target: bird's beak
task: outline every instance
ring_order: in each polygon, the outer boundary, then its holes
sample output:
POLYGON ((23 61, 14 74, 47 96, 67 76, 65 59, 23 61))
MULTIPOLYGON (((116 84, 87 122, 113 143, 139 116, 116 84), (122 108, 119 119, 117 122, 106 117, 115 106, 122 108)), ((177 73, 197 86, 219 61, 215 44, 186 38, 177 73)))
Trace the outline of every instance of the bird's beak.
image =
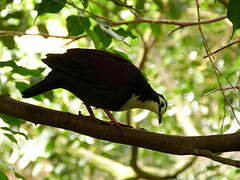
POLYGON ((160 110, 159 108, 158 115, 159 124, 161 124, 162 120, 161 108, 160 110))

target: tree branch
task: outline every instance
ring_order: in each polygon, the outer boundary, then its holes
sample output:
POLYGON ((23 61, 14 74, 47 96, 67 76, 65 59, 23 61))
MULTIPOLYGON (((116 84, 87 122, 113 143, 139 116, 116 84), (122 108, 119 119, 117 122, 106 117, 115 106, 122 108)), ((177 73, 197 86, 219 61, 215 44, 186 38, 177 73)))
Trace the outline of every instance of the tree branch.
POLYGON ((24 32, 10 31, 0 31, 0 36, 26 36, 24 35, 33 36, 41 36, 47 38, 51 37, 52 38, 68 39, 72 39, 73 40, 82 38, 87 37, 87 35, 71 36, 64 36, 56 35, 52 35, 45 33, 28 33, 24 32))
POLYGON ((1 113, 19 118, 35 123, 65 129, 96 138, 113 142, 129 145, 140 147, 152 150, 171 154, 182 155, 196 155, 206 157, 217 161, 221 158, 220 161, 222 163, 240 167, 240 162, 228 159, 224 159, 218 156, 212 153, 236 151, 240 151, 240 145, 239 141, 240 137, 240 133, 236 133, 223 135, 195 136, 187 136, 167 135, 146 131, 146 130, 124 127, 116 128, 103 121, 97 119, 95 120, 90 119, 88 116, 76 115, 70 113, 53 110, 33 105, 15 100, 7 96, 0 95, 0 113, 1 113))
POLYGON ((220 48, 216 50, 210 54, 208 55, 206 55, 202 58, 208 58, 206 57, 212 56, 217 53, 223 50, 224 49, 236 44, 240 43, 240 38, 236 40, 220 48))
MULTIPOLYGON (((116 26, 124 24, 126 25, 130 24, 139 23, 146 23, 163 24, 167 24, 178 25, 182 27, 197 25, 198 25, 199 22, 198 21, 182 21, 178 20, 164 19, 159 19, 155 20, 149 19, 140 18, 136 19, 128 21, 112 21, 111 24, 112 26, 116 26)), ((200 22, 202 24, 206 24, 222 20, 226 18, 225 14, 224 16, 221 16, 214 18, 202 20, 200 22)))

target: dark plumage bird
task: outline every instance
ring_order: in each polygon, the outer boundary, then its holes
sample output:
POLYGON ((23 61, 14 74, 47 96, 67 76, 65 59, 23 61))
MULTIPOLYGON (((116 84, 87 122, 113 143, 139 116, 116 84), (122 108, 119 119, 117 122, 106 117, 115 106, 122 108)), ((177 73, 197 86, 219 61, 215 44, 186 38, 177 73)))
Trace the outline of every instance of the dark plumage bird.
POLYGON ((91 106, 103 109, 111 120, 111 124, 124 125, 118 122, 117 122, 109 111, 121 111, 136 108, 140 108, 147 109, 158 114, 159 122, 160 123, 163 115, 167 108, 167 101, 162 95, 155 92, 146 80, 138 68, 129 61, 120 56, 106 51, 90 49, 81 49, 77 48, 67 50, 67 52, 63 54, 47 54, 47 58, 42 61, 49 66, 52 70, 45 79, 22 92, 24 98, 32 97, 50 90, 58 88, 62 88, 68 90, 84 102, 92 118, 94 115, 91 106))

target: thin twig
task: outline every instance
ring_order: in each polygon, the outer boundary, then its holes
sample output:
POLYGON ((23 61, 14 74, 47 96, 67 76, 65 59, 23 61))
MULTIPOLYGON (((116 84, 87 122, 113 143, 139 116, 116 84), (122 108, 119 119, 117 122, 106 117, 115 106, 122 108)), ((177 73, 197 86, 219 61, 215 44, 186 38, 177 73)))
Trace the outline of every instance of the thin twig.
POLYGON ((218 91, 224 91, 229 90, 240 89, 240 85, 236 85, 238 86, 233 86, 221 88, 218 88, 209 92, 208 92, 203 95, 209 95, 218 91))
POLYGON ((239 169, 240 165, 240 161, 238 160, 234 160, 226 158, 224 158, 213 153, 209 151, 205 150, 194 150, 196 151, 196 155, 199 156, 205 157, 218 162, 224 164, 234 166, 234 167, 238 167, 239 169))
POLYGON ((209 55, 211 56, 212 56, 217 53, 223 50, 224 49, 236 44, 240 43, 240 39, 236 40, 218 49, 211 53, 212 54, 206 55, 202 58, 206 58, 210 56, 209 55))
MULTIPOLYGON (((116 26, 125 24, 125 25, 129 24, 140 23, 145 23, 162 24, 169 24, 178 25, 183 27, 197 25, 198 23, 198 21, 182 21, 167 19, 160 19, 154 20, 150 19, 138 18, 133 20, 127 21, 114 21, 106 17, 100 16, 98 15, 81 8, 77 6, 73 3, 69 1, 68 1, 65 3, 79 11, 79 12, 88 14, 89 15, 96 18, 102 19, 108 22, 112 26, 116 26)), ((222 16, 221 16, 214 18, 209 19, 201 20, 201 24, 206 24, 219 21, 225 19, 226 17, 226 15, 222 16)))
POLYGON ((74 8, 80 12, 84 14, 84 13, 90 15, 88 16, 92 17, 104 20, 109 23, 113 23, 114 22, 110 19, 106 17, 101 16, 88 11, 79 7, 73 3, 69 1, 66 1, 66 4, 74 8))
MULTIPOLYGON (((226 76, 223 75, 220 71, 215 65, 212 58, 211 54, 212 54, 209 48, 205 37, 202 30, 201 26, 200 13, 199 9, 200 7, 199 2, 200 1, 196 0, 197 11, 198 23, 199 30, 201 35, 204 47, 208 57, 210 61, 214 71, 216 77, 219 85, 222 90, 222 85, 220 81, 218 73, 221 73, 228 82, 230 85, 230 86, 234 87, 232 85, 226 76)), ((229 107, 230 107, 235 119, 236 119, 237 122, 240 126, 240 123, 235 113, 234 108, 228 100, 224 92, 225 91, 221 91, 221 92, 223 96, 225 101, 229 107)))
POLYGON ((0 36, 41 36, 47 38, 53 38, 68 39, 76 39, 76 38, 78 39, 86 37, 86 35, 72 36, 66 36, 56 35, 52 35, 45 33, 28 33, 24 32, 10 31, 0 31, 0 36))
MULTIPOLYGON (((113 26, 121 25, 125 24, 125 25, 129 24, 138 23, 145 23, 162 24, 171 24, 175 25, 184 26, 184 27, 189 26, 198 25, 199 22, 198 21, 182 21, 167 19, 160 19, 154 20, 150 19, 138 18, 140 19, 136 19, 128 21, 112 21, 111 24, 113 26)), ((215 18, 202 20, 200 22, 202 24, 206 24, 222 20, 226 18, 225 14, 224 16, 220 16, 215 18)))

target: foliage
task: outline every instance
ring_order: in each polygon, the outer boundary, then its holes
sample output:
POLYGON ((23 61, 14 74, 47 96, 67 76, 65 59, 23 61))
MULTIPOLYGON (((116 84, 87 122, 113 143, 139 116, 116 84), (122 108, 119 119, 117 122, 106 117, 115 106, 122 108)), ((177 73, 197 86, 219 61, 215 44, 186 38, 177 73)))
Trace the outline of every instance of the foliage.
MULTIPOLYGON (((184 21, 192 22, 197 20, 195 2, 186 0, 156 0, 152 1, 140 0, 123 1, 119 0, 105 0, 101 1, 91 0, 43 0, 35 1, 1 0, 0 8, 0 94, 8 94, 17 99, 53 109, 76 113, 81 110, 83 114, 87 114, 82 104, 71 94, 64 90, 58 89, 30 99, 22 99, 20 92, 46 76, 48 69, 40 60, 46 53, 61 52, 73 47, 82 47, 102 49, 121 54, 137 65, 141 64, 141 68, 154 88, 166 96, 169 106, 162 125, 157 125, 157 117, 148 111, 134 110, 130 113, 124 112, 114 114, 116 118, 123 122, 129 121, 135 126, 161 133, 185 135, 199 135, 236 132, 239 128, 236 117, 240 120, 239 100, 240 66, 239 45, 229 47, 219 52, 215 55, 213 67, 207 58, 203 59, 206 54, 198 27, 193 25, 176 25, 175 21, 180 22, 184 21), (50 34, 47 38, 32 36, 19 36, 19 32, 26 34, 50 34), (169 23, 163 23, 164 19, 174 20, 169 23), (217 69, 218 77, 213 69, 217 69)), ((102 141, 63 130, 40 126, 35 126, 13 117, 0 114, 0 157, 0 180, 14 175, 21 179, 71 179, 105 179, 130 178, 138 174, 132 170, 131 160, 134 155, 132 147, 102 141)), ((229 0, 229 6, 225 7, 223 1, 204 0, 200 5, 201 20, 214 18, 225 14, 232 24, 228 23, 226 19, 202 25, 203 31, 210 49, 215 50, 229 43, 229 39, 239 39, 239 0, 229 0)), ((187 162, 186 157, 180 157, 139 149, 137 161, 141 169, 148 172, 155 176, 166 176, 175 172, 187 162)), ((193 175, 199 179, 239 179, 239 171, 234 168, 221 165, 208 161, 196 160, 190 169, 186 168, 177 179, 190 179, 193 175)), ((102 119, 108 120, 100 110, 95 110, 96 116, 102 119)), ((237 157, 233 152, 230 157, 237 157)))

